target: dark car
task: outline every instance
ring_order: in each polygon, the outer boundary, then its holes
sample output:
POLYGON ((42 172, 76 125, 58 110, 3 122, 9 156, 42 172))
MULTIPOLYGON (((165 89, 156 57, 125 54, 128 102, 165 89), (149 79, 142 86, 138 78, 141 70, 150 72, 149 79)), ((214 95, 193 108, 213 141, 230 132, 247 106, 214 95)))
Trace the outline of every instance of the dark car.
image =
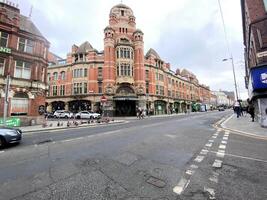
POLYGON ((22 135, 22 131, 20 129, 4 127, 0 127, 0 148, 2 148, 8 144, 19 143, 21 141, 22 135))

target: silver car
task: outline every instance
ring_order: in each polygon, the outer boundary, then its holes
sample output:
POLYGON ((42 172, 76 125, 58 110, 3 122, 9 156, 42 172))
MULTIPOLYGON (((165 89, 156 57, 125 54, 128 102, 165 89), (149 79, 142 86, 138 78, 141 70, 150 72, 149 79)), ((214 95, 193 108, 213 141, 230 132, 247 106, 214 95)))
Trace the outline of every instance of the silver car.
POLYGON ((21 141, 22 137, 22 131, 20 129, 4 127, 1 127, 0 130, 0 148, 2 148, 6 146, 7 144, 18 143, 21 141))

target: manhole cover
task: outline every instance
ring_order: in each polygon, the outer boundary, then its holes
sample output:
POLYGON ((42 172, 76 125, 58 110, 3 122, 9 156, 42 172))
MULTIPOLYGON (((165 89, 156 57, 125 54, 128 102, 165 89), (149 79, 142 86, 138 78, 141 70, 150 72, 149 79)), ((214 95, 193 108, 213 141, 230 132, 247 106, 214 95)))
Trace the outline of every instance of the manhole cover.
POLYGON ((151 176, 145 181, 148 183, 159 188, 161 188, 165 187, 166 183, 162 180, 158 178, 151 176))

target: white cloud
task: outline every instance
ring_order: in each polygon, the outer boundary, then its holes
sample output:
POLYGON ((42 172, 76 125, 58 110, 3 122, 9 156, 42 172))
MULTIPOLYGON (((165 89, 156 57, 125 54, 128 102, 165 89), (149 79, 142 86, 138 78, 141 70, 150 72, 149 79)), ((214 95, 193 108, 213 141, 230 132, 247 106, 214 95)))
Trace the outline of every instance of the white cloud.
MULTIPOLYGON (((173 67, 180 66, 187 68, 194 72, 202 83, 209 84, 212 89, 221 89, 234 90, 230 63, 221 63, 222 58, 229 57, 225 44, 221 19, 217 0, 167 0, 163 1, 145 0, 124 0, 123 3, 131 7, 136 17, 137 28, 141 28, 145 35, 145 50, 151 47, 156 49, 162 58, 167 62, 171 62, 173 67), (215 76, 206 76, 212 74, 215 76)), ((118 0, 78 0, 19 0, 22 5, 22 13, 28 14, 30 5, 34 6, 32 18, 40 30, 48 39, 51 43, 51 51, 64 57, 70 50, 72 44, 80 44, 86 40, 99 50, 103 50, 103 30, 108 24, 109 13, 111 8, 121 2, 118 0)), ((242 29, 240 6, 240 1, 225 0, 221 0, 228 35, 232 52, 236 61, 243 60, 242 29)), ((244 88, 243 69, 238 67, 237 72, 237 79, 242 93, 246 92, 244 88)))

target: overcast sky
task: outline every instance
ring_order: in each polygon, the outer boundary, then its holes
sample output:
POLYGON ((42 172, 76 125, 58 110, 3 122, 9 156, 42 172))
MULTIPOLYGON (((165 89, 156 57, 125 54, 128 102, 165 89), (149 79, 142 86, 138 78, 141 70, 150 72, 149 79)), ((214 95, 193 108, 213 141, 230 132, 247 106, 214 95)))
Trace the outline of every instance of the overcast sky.
MULTIPOLYGON (((136 18, 137 28, 140 28, 144 33, 144 38, 145 52, 150 48, 154 48, 165 62, 170 62, 173 70, 177 68, 186 68, 193 72, 198 78, 200 82, 210 86, 212 90, 225 90, 234 91, 234 84, 231 60, 222 63, 222 59, 230 57, 227 50, 219 8, 217 0, 166 0, 162 1, 148 0, 123 0, 123 3, 131 7, 136 18)), ((31 5, 33 6, 32 15, 32 20, 46 38, 50 41, 51 45, 50 51, 64 58, 71 48, 73 44, 79 45, 85 41, 89 41, 93 47, 99 50, 103 50, 103 29, 108 25, 109 13, 111 8, 122 1, 118 0, 21 0, 17 0, 22 14, 28 16, 30 12, 31 5)), ((222 7, 225 19, 226 29, 230 44, 230 48, 234 58, 239 92, 242 98, 247 98, 247 92, 244 86, 244 68, 242 26, 240 4, 240 0, 221 0, 222 7)))

